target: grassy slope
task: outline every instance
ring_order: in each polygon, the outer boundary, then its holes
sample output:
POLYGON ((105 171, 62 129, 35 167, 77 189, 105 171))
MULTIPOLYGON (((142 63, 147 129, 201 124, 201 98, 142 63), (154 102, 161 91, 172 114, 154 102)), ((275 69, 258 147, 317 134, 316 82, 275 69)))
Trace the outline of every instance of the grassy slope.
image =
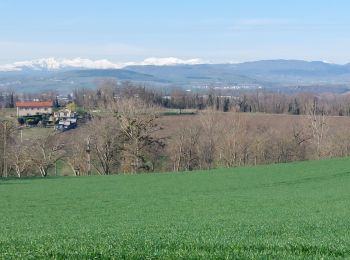
POLYGON ((350 257, 350 170, 350 158, 311 162, 307 162, 178 174, 154 174, 133 176, 75 177, 0 181, 0 258, 94 258, 215 258, 255 258, 270 257, 275 258, 350 257))

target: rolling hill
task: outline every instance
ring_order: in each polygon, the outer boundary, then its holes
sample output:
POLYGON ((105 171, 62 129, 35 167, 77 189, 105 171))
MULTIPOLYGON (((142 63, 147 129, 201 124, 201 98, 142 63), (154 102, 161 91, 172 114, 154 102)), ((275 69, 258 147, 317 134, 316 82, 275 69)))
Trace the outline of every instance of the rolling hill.
POLYGON ((105 259, 109 258, 138 259, 195 259, 202 258, 231 259, 235 258, 252 259, 272 258, 277 259, 315 259, 350 258, 350 236, 348 231, 350 224, 349 192, 350 186, 349 158, 263 166, 180 173, 168 173, 122 176, 58 177, 44 179, 0 180, 0 258, 43 259, 105 259))

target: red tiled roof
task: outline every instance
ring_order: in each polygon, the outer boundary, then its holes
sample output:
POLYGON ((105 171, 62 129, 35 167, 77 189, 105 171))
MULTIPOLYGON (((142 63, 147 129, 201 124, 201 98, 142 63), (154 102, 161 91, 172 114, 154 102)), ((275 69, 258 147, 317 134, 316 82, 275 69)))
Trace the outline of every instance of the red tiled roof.
POLYGON ((20 101, 16 102, 16 107, 36 107, 34 108, 43 107, 53 107, 53 101, 20 101))

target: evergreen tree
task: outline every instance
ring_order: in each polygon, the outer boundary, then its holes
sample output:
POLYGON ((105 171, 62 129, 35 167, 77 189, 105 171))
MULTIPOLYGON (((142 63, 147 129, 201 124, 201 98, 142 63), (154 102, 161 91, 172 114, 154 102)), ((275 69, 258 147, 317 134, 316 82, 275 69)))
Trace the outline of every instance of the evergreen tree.
POLYGON ((229 98, 225 98, 223 106, 223 112, 228 112, 230 107, 230 102, 229 98))
POLYGON ((58 97, 56 96, 54 104, 54 108, 59 108, 60 106, 58 99, 58 97))

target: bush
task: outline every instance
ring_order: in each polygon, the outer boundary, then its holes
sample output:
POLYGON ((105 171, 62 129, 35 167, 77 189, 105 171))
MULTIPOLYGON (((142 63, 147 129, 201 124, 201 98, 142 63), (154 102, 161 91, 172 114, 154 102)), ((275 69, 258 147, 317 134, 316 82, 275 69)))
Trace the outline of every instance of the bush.
POLYGON ((40 119, 41 118, 28 118, 26 121, 27 124, 30 125, 37 125, 39 123, 40 119))
POLYGON ((19 124, 22 125, 26 124, 25 123, 25 119, 22 117, 20 117, 17 119, 19 124))

